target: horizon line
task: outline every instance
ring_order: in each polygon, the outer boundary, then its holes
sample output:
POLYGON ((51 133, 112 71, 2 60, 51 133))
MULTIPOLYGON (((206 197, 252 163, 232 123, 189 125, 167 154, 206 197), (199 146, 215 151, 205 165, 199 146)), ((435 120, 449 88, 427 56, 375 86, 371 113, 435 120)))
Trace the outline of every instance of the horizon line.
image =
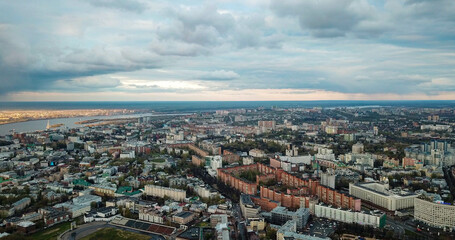
POLYGON ((45 102, 52 103, 72 103, 95 102, 325 102, 339 102, 341 101, 346 102, 350 101, 361 102, 405 102, 403 101, 410 102, 420 101, 431 102, 438 102, 455 101, 455 99, 442 100, 420 99, 422 100, 416 99, 386 99, 376 100, 372 99, 354 100, 335 100, 330 100, 127 100, 129 101, 121 100, 93 101, 33 101, 0 101, 0 103, 47 103, 45 102))

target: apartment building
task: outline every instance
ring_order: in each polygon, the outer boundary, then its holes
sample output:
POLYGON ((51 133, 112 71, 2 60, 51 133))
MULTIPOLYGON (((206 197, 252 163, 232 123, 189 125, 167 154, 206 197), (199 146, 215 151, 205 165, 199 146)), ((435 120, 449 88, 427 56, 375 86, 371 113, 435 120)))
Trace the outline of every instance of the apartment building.
POLYGON ((290 220, 295 220, 297 229, 304 229, 305 225, 306 225, 310 215, 310 212, 308 208, 300 208, 296 211, 295 212, 291 211, 284 207, 278 206, 280 207, 277 207, 271 211, 272 218, 272 222, 275 224, 282 225, 286 223, 286 222, 290 220))
POLYGON ((243 217, 248 218, 254 218, 258 216, 259 212, 261 209, 260 207, 255 205, 252 200, 250 196, 251 195, 241 194, 240 199, 240 206, 242 213, 243 217))
POLYGON ((349 194, 353 196, 376 205, 385 209, 392 211, 414 207, 414 199, 419 196, 416 194, 403 191, 389 191, 389 185, 375 182, 370 182, 368 183, 358 183, 356 184, 350 183, 349 188, 349 194))
POLYGON ((166 196, 169 197, 174 200, 179 201, 183 201, 186 197, 186 191, 181 189, 171 188, 154 185, 146 185, 144 191, 146 195, 158 197, 163 198, 166 196))
POLYGON ((153 208, 140 208, 139 211, 139 219, 141 220, 150 222, 163 224, 164 222, 164 218, 162 213, 160 213, 153 208))
POLYGON ((455 230, 455 206, 442 203, 443 202, 434 202, 427 199, 419 198, 415 198, 414 203, 414 216, 416 220, 421 221, 433 227, 442 228, 447 228, 455 230))
POLYGON ((359 212, 355 212, 349 209, 335 208, 331 206, 320 203, 320 204, 315 205, 315 216, 322 218, 325 218, 342 222, 351 224, 354 223, 361 225, 368 225, 379 228, 385 226, 386 218, 386 214, 380 211, 366 212, 365 211, 359 212))

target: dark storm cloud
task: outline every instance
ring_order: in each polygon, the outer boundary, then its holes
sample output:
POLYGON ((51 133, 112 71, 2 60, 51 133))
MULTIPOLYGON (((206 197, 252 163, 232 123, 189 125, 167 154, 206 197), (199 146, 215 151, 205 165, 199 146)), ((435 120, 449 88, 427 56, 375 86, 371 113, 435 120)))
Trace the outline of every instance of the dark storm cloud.
POLYGON ((306 1, 292 0, 272 0, 270 9, 280 16, 286 16, 297 17, 301 28, 308 31, 313 35, 317 37, 337 37, 344 36, 352 31, 363 21, 368 20, 374 16, 373 8, 361 1, 347 0, 310 0, 306 1))
POLYGON ((200 81, 212 89, 222 90, 237 89, 294 89, 302 92, 313 89, 349 93, 419 93, 432 94, 439 91, 454 90, 455 83, 455 0, 390 0, 378 1, 356 0, 306 0, 234 1, 208 1, 195 2, 181 1, 97 0, 75 1, 50 1, 45 5, 39 2, 19 1, 0 1, 0 8, 5 10, 0 16, 0 91, 2 95, 24 91, 137 91, 133 83, 126 84, 124 79, 137 81, 148 89, 159 92, 163 85, 155 85, 154 81, 187 81, 194 85, 200 81), (164 70, 160 74, 156 69, 164 70))

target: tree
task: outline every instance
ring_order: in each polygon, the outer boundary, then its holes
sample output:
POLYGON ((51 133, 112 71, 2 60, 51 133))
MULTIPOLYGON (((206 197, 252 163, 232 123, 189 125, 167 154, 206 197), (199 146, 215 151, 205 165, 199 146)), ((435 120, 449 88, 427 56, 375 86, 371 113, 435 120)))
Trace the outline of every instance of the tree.
POLYGON ((394 232, 392 231, 387 231, 386 236, 385 234, 385 239, 392 239, 394 234, 394 232))
POLYGON ((127 218, 136 218, 129 208, 125 208, 127 209, 124 209, 124 213, 123 216, 127 218))
POLYGON ((30 194, 30 189, 29 185, 26 185, 24 188, 24 190, 26 194, 30 194))
POLYGON ((276 239, 277 231, 271 228, 272 227, 267 227, 266 232, 266 239, 276 239))

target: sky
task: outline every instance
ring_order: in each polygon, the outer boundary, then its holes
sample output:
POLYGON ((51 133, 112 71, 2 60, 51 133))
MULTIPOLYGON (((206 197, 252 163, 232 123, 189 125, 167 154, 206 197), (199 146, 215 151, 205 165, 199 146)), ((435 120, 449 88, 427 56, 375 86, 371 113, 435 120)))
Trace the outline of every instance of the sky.
POLYGON ((0 101, 174 101, 327 100, 455 100, 455 1, 451 0, 212 0, 205 1, 87 0, 46 0, 40 1, 0 0, 0 101))

